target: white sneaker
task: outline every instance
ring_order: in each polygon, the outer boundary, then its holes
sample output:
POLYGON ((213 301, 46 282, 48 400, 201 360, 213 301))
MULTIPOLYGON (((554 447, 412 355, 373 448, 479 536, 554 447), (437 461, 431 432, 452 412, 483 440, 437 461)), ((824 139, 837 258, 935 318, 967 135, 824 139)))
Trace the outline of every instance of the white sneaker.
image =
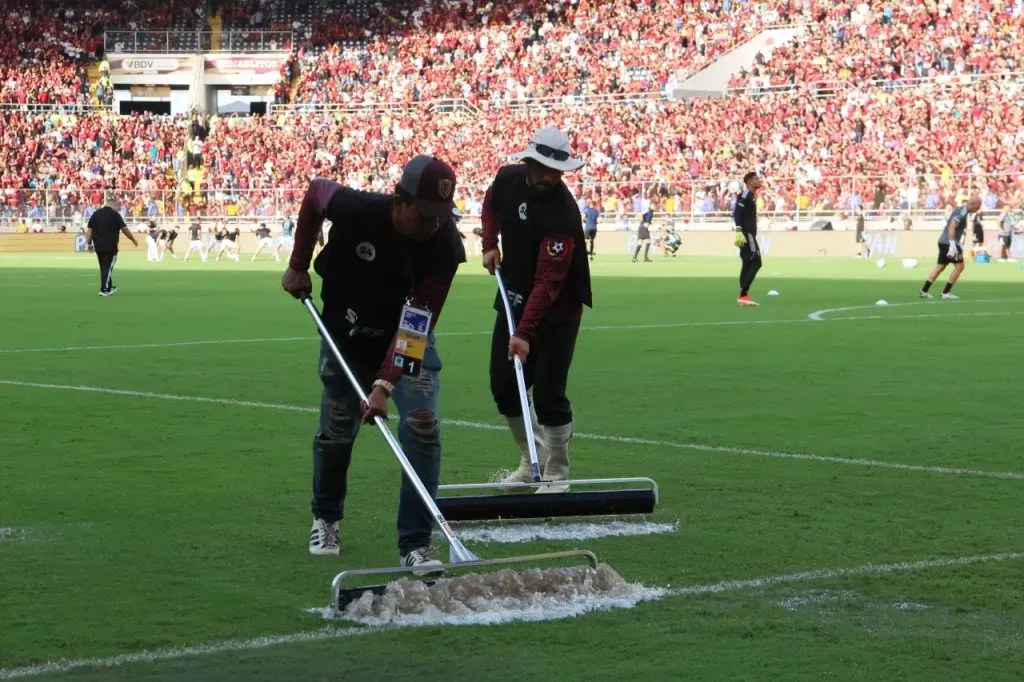
POLYGON ((407 554, 400 556, 400 565, 406 567, 419 567, 413 571, 414 575, 421 577, 425 576, 440 575, 444 573, 443 564, 432 556, 430 548, 425 547, 412 550, 407 554))
POLYGON ((959 300, 960 297, 950 292, 951 293, 943 293, 941 297, 946 300, 959 300))
POLYGON ((933 298, 931 292, 919 291, 919 297, 929 299, 933 298))
POLYGON ((315 519, 311 531, 309 542, 309 553, 315 555, 322 555, 336 556, 340 554, 340 548, 338 522, 329 523, 321 519, 315 519))

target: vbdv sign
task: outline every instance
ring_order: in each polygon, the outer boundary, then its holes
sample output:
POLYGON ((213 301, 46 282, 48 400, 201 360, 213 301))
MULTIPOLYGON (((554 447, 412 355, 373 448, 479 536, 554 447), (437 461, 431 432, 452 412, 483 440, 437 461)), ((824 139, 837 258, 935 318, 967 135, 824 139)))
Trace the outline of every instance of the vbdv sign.
POLYGON ((121 70, 128 72, 149 72, 172 71, 179 68, 179 61, 176 59, 162 58, 128 58, 121 61, 121 70))

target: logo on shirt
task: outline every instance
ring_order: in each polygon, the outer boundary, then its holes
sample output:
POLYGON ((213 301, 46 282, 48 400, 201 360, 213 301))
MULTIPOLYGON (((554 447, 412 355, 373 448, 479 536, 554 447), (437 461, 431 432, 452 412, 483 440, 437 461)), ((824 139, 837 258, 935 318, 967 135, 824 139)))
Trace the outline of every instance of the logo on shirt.
POLYGON ((560 241, 547 244, 547 248, 549 255, 556 257, 562 255, 565 250, 565 243, 560 241))
POLYGON ((447 199, 450 195, 453 189, 453 181, 449 179, 440 179, 438 182, 438 190, 439 196, 443 199, 447 199))
POLYGON ((524 201, 518 208, 518 213, 519 219, 524 221, 527 220, 527 205, 524 201))
POLYGON ((370 262, 374 261, 376 256, 376 251, 374 245, 366 240, 358 244, 356 248, 356 253, 357 257, 365 261, 370 262))

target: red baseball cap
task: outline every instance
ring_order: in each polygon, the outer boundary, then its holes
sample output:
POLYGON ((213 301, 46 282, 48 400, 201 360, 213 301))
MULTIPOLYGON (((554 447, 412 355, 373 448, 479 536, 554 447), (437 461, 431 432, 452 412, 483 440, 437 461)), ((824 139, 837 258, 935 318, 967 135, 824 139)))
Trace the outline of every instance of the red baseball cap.
POLYGON ((442 218, 451 216, 455 205, 453 197, 456 184, 456 176, 454 170, 446 163, 434 157, 426 155, 420 155, 415 157, 404 166, 401 179, 398 184, 401 189, 415 198, 415 204, 419 212, 424 216, 442 218))

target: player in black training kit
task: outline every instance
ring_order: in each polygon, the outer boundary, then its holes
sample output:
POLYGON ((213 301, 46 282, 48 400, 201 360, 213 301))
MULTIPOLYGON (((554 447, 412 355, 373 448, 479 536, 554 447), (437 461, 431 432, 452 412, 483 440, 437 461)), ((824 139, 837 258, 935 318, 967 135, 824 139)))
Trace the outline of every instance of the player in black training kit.
POLYGON ((218 262, 226 250, 228 258, 235 261, 239 261, 239 243, 240 229, 236 227, 233 231, 229 232, 225 231, 224 238, 222 242, 222 247, 217 255, 216 262, 218 262))
POLYGON ((955 300, 960 298, 950 291, 964 270, 965 265, 963 245, 970 215, 979 211, 981 207, 981 201, 978 197, 972 196, 965 205, 958 208, 950 215, 938 241, 938 261, 926 280, 919 294, 923 298, 933 298, 928 290, 949 264, 954 264, 954 271, 949 278, 942 294, 942 299, 955 300))
POLYGON ((757 239, 757 219, 756 192, 763 184, 756 172, 750 171, 743 178, 745 188, 737 197, 733 213, 736 235, 735 244, 739 249, 742 263, 740 277, 740 293, 737 301, 738 305, 755 307, 760 305, 749 297, 749 290, 762 264, 761 255, 757 239))
POLYGON ((169 230, 161 230, 161 241, 160 260, 163 260, 164 252, 169 251, 173 258, 177 259, 177 256, 174 251, 173 244, 178 235, 178 231, 176 225, 169 230))
MULTIPOLYGON (((273 249, 274 247, 273 239, 271 237, 271 231, 266 225, 266 223, 261 223, 254 231, 258 244, 257 250, 252 257, 251 262, 254 262, 264 248, 273 249)), ((280 262, 280 255, 275 251, 274 255, 277 262, 280 262)))
POLYGON ((644 262, 652 262, 649 257, 649 253, 651 242, 650 228, 653 221, 653 209, 649 208, 646 212, 641 215, 641 222, 638 229, 636 246, 632 262, 638 262, 638 258, 641 248, 644 248, 644 262))
POLYGON ((194 251, 199 253, 203 262, 206 262, 208 254, 204 247, 202 240, 202 235, 201 226, 198 220, 193 220, 189 227, 189 232, 190 238, 189 247, 185 254, 183 261, 187 262, 190 256, 194 251))

